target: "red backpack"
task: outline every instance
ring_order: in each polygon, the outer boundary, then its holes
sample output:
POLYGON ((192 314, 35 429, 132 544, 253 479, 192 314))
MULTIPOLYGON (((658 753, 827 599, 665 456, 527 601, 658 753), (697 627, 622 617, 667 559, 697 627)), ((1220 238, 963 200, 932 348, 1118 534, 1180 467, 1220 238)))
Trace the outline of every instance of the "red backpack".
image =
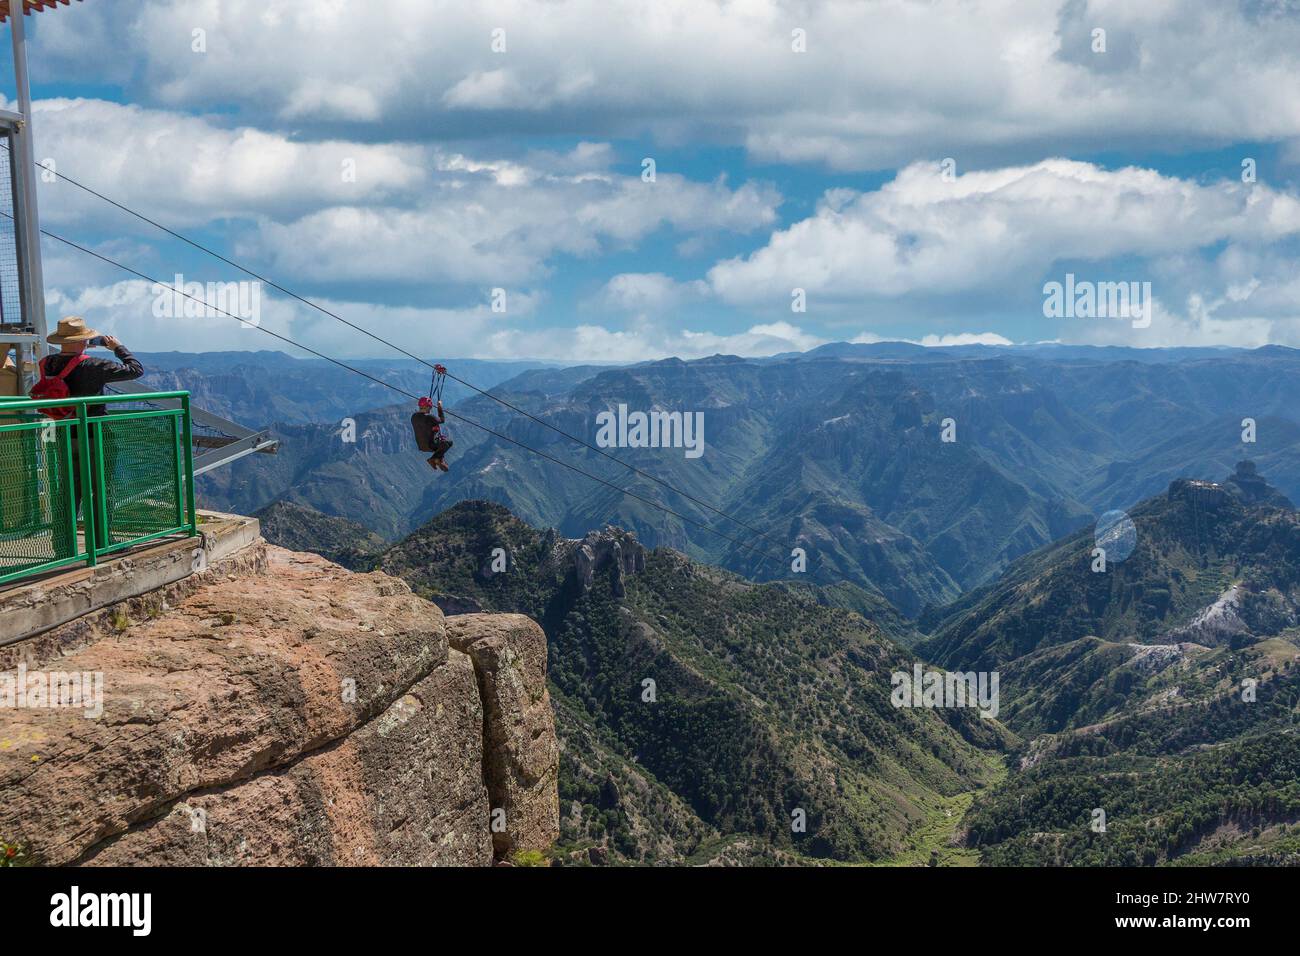
MULTIPOLYGON (((39 364, 41 378, 32 388, 28 395, 33 399, 61 400, 72 396, 65 379, 86 357, 83 353, 69 360, 61 371, 53 376, 47 376, 46 363, 49 357, 43 358, 39 364)), ((59 420, 76 414, 75 408, 65 406, 38 409, 42 414, 49 418, 59 420)))

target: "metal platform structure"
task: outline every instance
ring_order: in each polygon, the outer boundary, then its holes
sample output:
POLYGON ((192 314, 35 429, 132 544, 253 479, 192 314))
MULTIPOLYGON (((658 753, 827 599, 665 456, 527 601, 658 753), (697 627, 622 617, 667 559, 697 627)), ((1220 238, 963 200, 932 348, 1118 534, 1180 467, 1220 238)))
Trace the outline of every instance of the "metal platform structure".
MULTIPOLYGON (((23 0, 24 17, 11 15, 17 0, 0 0, 0 23, 10 23, 18 112, 0 110, 0 154, 0 397, 25 397, 38 377, 37 364, 46 352, 47 323, 41 258, 40 221, 37 200, 37 169, 32 139, 31 100, 26 51, 25 18, 31 14, 70 5, 71 0, 23 0)), ((253 453, 274 453, 279 442, 266 431, 249 428, 199 408, 192 408, 195 474, 201 474, 253 453)), ((155 390, 133 381, 113 385, 114 392, 137 395, 155 390)))
MULTIPOLYGON (((10 22, 18 112, 0 111, 0 137, 9 148, 3 158, 3 179, 0 183, 0 209, 9 219, 0 219, 0 348, 6 351, 0 358, 1 366, 11 351, 16 355, 12 370, 17 395, 24 395, 33 383, 34 365, 42 353, 47 331, 32 139, 30 89, 28 75, 24 16, 12 16, 13 0, 1 0, 0 22, 10 22)), ((57 6, 56 0, 23 0, 25 14, 57 6)))

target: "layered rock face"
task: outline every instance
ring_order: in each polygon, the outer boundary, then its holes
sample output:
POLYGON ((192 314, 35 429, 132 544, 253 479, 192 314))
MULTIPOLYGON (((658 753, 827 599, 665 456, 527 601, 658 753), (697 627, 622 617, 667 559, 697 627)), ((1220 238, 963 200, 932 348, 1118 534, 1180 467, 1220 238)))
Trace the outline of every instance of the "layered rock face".
POLYGON ((102 714, 47 705, 0 709, 0 839, 23 845, 32 859, 45 864, 160 865, 488 865, 523 850, 546 850, 558 836, 557 745, 545 678, 546 642, 540 627, 519 615, 471 615, 450 628, 437 607, 413 595, 403 582, 382 574, 356 575, 319 557, 268 548, 265 571, 235 574, 216 567, 173 604, 109 618, 108 633, 84 638, 78 650, 44 661, 35 648, 22 664, 38 681, 50 673, 102 675, 102 714))
POLYGON ((496 855, 507 858, 512 852, 549 846, 559 832, 558 783, 559 748, 554 728, 554 717, 546 680, 547 647, 544 634, 533 620, 521 614, 470 614, 448 618, 448 640, 453 650, 465 653, 473 661, 485 717, 484 772, 491 807, 504 826, 493 825, 492 838, 496 855))

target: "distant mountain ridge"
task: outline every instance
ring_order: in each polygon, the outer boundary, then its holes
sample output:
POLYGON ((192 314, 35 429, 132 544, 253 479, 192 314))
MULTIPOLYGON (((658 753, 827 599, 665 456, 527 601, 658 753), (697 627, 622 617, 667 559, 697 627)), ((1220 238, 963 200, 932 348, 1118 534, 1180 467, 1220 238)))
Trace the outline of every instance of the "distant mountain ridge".
MULTIPOLYGON (((1093 531, 1087 529, 1016 561, 998 581, 971 593, 947 609, 921 651, 950 667, 993 667, 1038 649, 1089 636, 1154 644, 1181 642, 1197 614, 1235 588, 1233 617, 1240 617, 1254 634, 1270 635, 1300 622, 1300 516, 1288 500, 1259 477, 1252 462, 1241 462, 1235 473, 1222 483, 1182 479, 1172 482, 1165 494, 1142 503, 1129 513, 1136 533, 1133 553, 1098 572, 1093 531)), ((1202 626, 1196 635, 1215 644, 1225 643, 1202 626)))
MULTIPOLYGON (((374 381, 358 376, 319 358, 299 358, 277 351, 181 353, 137 353, 146 371, 141 383, 157 390, 189 390, 195 405, 250 427, 264 427, 274 424, 334 423, 393 403, 395 393, 374 381)), ((411 359, 390 360, 350 359, 347 363, 384 382, 418 395, 428 392, 432 370, 411 359)), ((542 362, 454 360, 459 376, 485 389, 521 373, 548 365, 542 362)), ((457 382, 449 382, 444 395, 448 403, 465 399, 474 393, 457 382)))
POLYGON ((632 529, 649 545, 665 544, 757 579, 792 578, 792 549, 806 550, 808 578, 823 585, 845 580, 882 593, 909 616, 943 604, 992 579, 1018 557, 1091 523, 1096 514, 1150 497, 1177 477, 1217 478, 1247 454, 1267 470, 1285 496, 1300 495, 1300 359, 1294 350, 1181 350, 1131 360, 1129 351, 979 348, 923 350, 923 359, 879 358, 874 346, 851 347, 851 357, 673 360, 631 366, 531 369, 492 390, 558 427, 594 443, 596 414, 611 407, 699 410, 705 415, 706 452, 700 460, 687 460, 678 449, 610 449, 613 454, 766 532, 780 547, 480 396, 454 405, 457 412, 727 534, 763 543, 763 557, 454 420, 450 475, 433 477, 414 451, 401 405, 356 415, 356 442, 346 443, 339 425, 279 425, 280 455, 256 456, 205 478, 200 491, 216 507, 253 512, 280 497, 359 522, 393 540, 461 499, 496 499, 531 522, 577 536, 608 521, 632 529), (1256 422, 1257 442, 1242 443, 1245 418, 1256 422), (956 441, 943 442, 945 421, 952 421, 956 441), (1101 361, 1087 356, 1118 351, 1119 360, 1101 361))
POLYGON ((293 551, 311 551, 351 570, 370 570, 385 546, 382 538, 360 525, 347 519, 325 515, 313 509, 285 501, 278 501, 253 514, 259 519, 262 536, 272 544, 293 551))

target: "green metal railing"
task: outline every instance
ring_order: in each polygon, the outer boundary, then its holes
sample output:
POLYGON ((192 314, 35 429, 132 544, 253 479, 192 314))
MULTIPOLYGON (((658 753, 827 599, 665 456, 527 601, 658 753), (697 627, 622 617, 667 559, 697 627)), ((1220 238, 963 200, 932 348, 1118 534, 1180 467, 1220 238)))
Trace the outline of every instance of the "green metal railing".
POLYGON ((0 584, 76 564, 96 565, 102 557, 159 537, 198 534, 194 500, 193 461, 189 392, 177 391, 50 400, 0 400, 0 584), (175 408, 115 410, 113 404, 163 402, 180 402, 175 408), (76 414, 63 419, 46 418, 40 409, 71 407, 76 414), (88 416, 87 408, 108 405, 108 415, 88 416))

